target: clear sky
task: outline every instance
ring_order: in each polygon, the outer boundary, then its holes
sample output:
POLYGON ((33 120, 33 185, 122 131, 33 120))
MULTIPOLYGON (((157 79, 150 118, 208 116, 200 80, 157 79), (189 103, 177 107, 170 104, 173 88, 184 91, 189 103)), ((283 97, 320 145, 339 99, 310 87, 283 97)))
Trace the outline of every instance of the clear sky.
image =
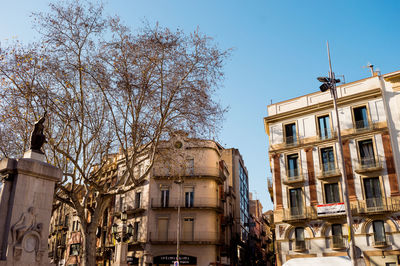
MULTIPOLYGON (((225 67, 226 76, 219 94, 221 102, 230 107, 219 142, 226 147, 234 147, 239 149, 245 161, 249 174, 250 190, 262 203, 265 211, 273 208, 267 190, 267 177, 271 175, 269 167, 267 151, 267 137, 264 131, 263 117, 267 116, 266 105, 317 91, 319 86, 316 76, 327 75, 328 67, 326 48, 326 39, 330 42, 333 67, 337 75, 345 75, 346 82, 357 80, 369 76, 369 69, 362 67, 372 62, 383 73, 400 70, 400 1, 352 0, 325 1, 321 0, 287 0, 281 1, 255 0, 110 0, 106 4, 106 13, 119 15, 123 21, 134 29, 140 26, 144 20, 174 29, 179 28, 188 33, 199 27, 200 31, 214 38, 221 48, 235 48, 225 67)), ((33 39, 36 33, 31 30, 30 11, 46 11, 48 0, 0 0, 1 5, 0 26, 0 42, 5 45, 8 39, 17 38, 25 42, 33 39)))

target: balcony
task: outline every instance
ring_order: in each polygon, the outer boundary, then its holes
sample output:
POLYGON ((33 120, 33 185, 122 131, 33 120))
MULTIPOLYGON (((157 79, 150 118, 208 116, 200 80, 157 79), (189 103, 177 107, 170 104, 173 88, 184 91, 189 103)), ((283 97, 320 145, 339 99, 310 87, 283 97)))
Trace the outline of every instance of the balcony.
POLYGON ((347 248, 348 244, 347 239, 341 235, 332 235, 330 241, 332 251, 333 250, 339 250, 347 248))
POLYGON ((296 136, 286 136, 288 137, 284 137, 284 141, 285 147, 291 147, 296 146, 300 144, 300 141, 298 137, 296 136))
POLYGON ((222 207, 221 201, 218 200, 217 197, 194 197, 193 204, 190 206, 186 206, 183 195, 182 198, 176 197, 169 197, 168 203, 163 202, 162 203, 161 198, 151 198, 151 208, 156 209, 164 209, 177 208, 179 205, 183 210, 186 209, 208 209, 222 211, 222 207))
POLYGON ((355 172, 359 174, 371 173, 376 172, 380 172, 383 168, 382 163, 379 159, 378 157, 368 157, 364 158, 361 158, 356 167, 355 172))
POLYGON ((283 178, 283 183, 287 185, 292 185, 302 183, 304 183, 305 180, 303 175, 298 172, 298 169, 294 169, 297 171, 289 170, 287 172, 287 176, 283 178))
POLYGON ((226 180, 226 173, 223 168, 219 167, 198 167, 183 169, 179 169, 179 167, 174 168, 162 167, 153 167, 152 173, 155 178, 186 177, 194 178, 209 177, 214 177, 218 179, 222 182, 226 180))
POLYGON ((321 141, 325 140, 329 140, 337 137, 337 135, 336 131, 329 131, 325 134, 319 134, 319 140, 321 141))
POLYGON ((341 173, 339 169, 334 162, 328 162, 330 163, 325 163, 321 165, 321 171, 319 175, 317 177, 322 180, 330 178, 337 177, 341 176, 341 173))
POLYGON ((396 198, 368 198, 370 199, 363 200, 359 200, 357 203, 357 212, 360 213, 365 213, 370 214, 388 212, 395 212, 400 211, 400 199, 396 198))
MULTIPOLYGON (((221 244, 223 243, 220 237, 218 232, 214 231, 194 231, 187 233, 181 232, 180 239, 179 237, 180 244, 185 245, 185 244, 190 245, 198 245, 205 244, 209 245, 216 244, 221 244)), ((174 231, 168 231, 166 235, 161 236, 154 232, 149 232, 149 237, 150 243, 163 245, 168 244, 176 244, 177 240, 177 234, 176 230, 174 231)))
POLYGON ((292 207, 288 209, 284 209, 284 214, 283 221, 286 222, 291 222, 302 221, 315 218, 317 216, 315 210, 310 206, 306 206, 308 207, 292 207))
POLYGON ((377 237, 375 235, 373 241, 372 246, 376 248, 384 248, 391 244, 390 239, 388 235, 383 236, 377 237))

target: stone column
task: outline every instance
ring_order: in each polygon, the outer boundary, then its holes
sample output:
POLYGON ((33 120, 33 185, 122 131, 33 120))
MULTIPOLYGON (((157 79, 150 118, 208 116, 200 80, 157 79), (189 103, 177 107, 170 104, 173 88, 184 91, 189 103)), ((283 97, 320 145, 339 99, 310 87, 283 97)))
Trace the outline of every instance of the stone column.
POLYGON ((29 151, 24 154, 22 159, 3 159, 0 163, 0 174, 2 177, 3 186, 0 197, 0 214, 2 218, 0 220, 0 266, 39 265, 50 265, 48 257, 48 244, 49 226, 51 215, 55 184, 57 181, 61 180, 62 174, 61 170, 45 162, 44 154, 29 151))

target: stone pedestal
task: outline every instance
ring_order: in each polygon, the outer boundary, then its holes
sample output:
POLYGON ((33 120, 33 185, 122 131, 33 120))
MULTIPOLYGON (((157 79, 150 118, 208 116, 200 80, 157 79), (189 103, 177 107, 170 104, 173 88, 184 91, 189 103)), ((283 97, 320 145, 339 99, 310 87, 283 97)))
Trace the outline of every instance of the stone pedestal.
POLYGON ((0 173, 3 185, 0 197, 0 266, 10 265, 51 265, 48 258, 48 245, 49 225, 50 221, 55 183, 62 179, 62 170, 44 162, 44 155, 40 153, 30 151, 25 153, 24 157, 18 160, 12 159, 3 159, 0 163, 0 173))
POLYGON ((119 266, 128 266, 127 260, 128 244, 126 243, 116 243, 115 248, 115 263, 112 265, 119 266))

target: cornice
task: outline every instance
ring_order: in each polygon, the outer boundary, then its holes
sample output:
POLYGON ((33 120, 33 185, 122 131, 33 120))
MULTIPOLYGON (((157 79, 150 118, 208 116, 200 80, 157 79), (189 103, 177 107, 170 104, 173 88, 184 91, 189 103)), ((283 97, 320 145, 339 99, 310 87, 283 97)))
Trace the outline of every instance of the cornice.
MULTIPOLYGON (((303 107, 293 110, 270 116, 264 118, 264 123, 267 124, 283 120, 295 118, 301 116, 318 112, 328 109, 333 109, 333 101, 325 101, 325 102, 303 107)), ((353 103, 356 101, 364 101, 370 99, 376 98, 382 96, 381 90, 379 87, 374 89, 359 93, 343 97, 337 99, 337 103, 338 107, 345 106, 353 103)))

